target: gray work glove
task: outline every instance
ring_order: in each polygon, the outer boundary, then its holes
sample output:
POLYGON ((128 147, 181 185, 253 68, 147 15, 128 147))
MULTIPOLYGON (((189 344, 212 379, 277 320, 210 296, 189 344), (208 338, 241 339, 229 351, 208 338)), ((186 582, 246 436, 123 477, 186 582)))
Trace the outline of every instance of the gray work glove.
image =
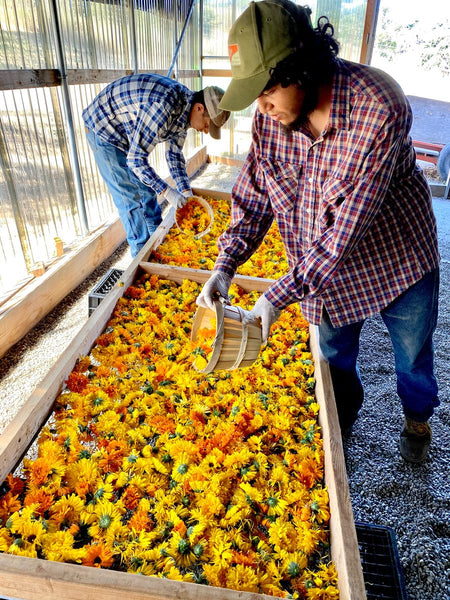
POLYGON ((188 197, 182 194, 175 189, 169 186, 163 193, 163 195, 170 205, 176 209, 180 208, 186 204, 188 197))
POLYGON ((263 294, 257 301, 252 310, 247 312, 247 310, 242 323, 247 324, 255 321, 259 318, 261 319, 262 331, 262 342, 266 343, 268 338, 271 326, 278 318, 281 312, 281 310, 275 307, 263 294))
POLYGON ((220 271, 213 271, 213 272, 208 280, 204 285, 196 301, 197 305, 214 310, 214 300, 218 300, 221 296, 225 300, 227 304, 230 304, 228 293, 229 288, 231 284, 232 278, 228 275, 220 271))

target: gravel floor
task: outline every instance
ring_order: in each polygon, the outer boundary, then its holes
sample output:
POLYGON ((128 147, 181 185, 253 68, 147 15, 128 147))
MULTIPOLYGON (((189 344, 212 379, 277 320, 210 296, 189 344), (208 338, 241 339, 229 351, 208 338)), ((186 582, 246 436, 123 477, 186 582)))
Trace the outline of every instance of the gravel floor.
MULTIPOLYGON (((360 367, 367 397, 362 412, 349 440, 344 445, 352 505, 356 520, 391 527, 395 532, 409 600, 450 600, 450 452, 450 396, 449 391, 450 369, 449 335, 450 329, 450 200, 434 199, 438 222, 442 259, 442 271, 440 315, 435 338, 436 352, 436 370, 440 388, 441 405, 432 419, 433 441, 429 459, 421 466, 412 466, 404 463, 398 452, 398 439, 402 424, 402 416, 395 392, 395 379, 390 339, 380 318, 369 319, 363 329, 361 344, 360 367)), ((84 282, 0 360, 0 432, 5 427, 64 350, 88 318, 88 294, 110 267, 125 268, 132 261, 125 243, 84 282)), ((229 191, 238 170, 220 165, 210 165, 193 181, 196 187, 229 191)))

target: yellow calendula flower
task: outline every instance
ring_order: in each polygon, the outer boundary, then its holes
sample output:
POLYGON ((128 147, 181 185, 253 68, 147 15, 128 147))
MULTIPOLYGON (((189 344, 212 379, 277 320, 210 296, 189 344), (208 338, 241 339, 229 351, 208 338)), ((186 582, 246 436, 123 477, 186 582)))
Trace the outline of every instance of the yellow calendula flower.
POLYGON ((13 542, 13 538, 7 529, 2 528, 1 530, 0 528, 0 552, 7 552, 9 547, 10 547, 13 542))
POLYGON ((246 501, 249 503, 263 503, 263 493, 258 489, 253 486, 250 483, 244 482, 240 484, 240 488, 242 489, 245 494, 246 501))
POLYGON ((99 476, 99 472, 97 464, 88 458, 83 458, 75 463, 68 465, 66 475, 67 482, 71 489, 73 489, 76 493, 82 497, 86 496, 86 494, 93 491, 96 487, 99 476))
POLYGON ((75 541, 73 535, 68 531, 58 531, 44 537, 42 541, 42 551, 46 559, 61 562, 70 562, 81 563, 84 553, 83 549, 73 547, 75 541))
POLYGON ((233 556, 232 546, 231 541, 226 541, 219 538, 210 544, 210 551, 212 563, 217 567, 224 569, 228 567, 233 556))
POLYGON ((49 509, 50 516, 49 519, 49 525, 54 524, 58 529, 62 526, 67 526, 73 523, 77 523, 82 512, 84 510, 85 504, 84 500, 75 494, 70 494, 69 496, 65 496, 55 502, 49 509))
POLYGON ((319 523, 328 522, 330 518, 330 513, 329 504, 328 493, 326 489, 316 489, 311 491, 310 500, 309 506, 314 519, 319 523))
POLYGON ((225 568, 215 564, 208 563, 203 566, 203 573, 209 585, 216 587, 225 587, 226 577, 227 568, 225 568))
POLYGON ((171 474, 172 479, 177 482, 181 482, 185 479, 189 478, 189 470, 192 466, 191 459, 187 453, 182 453, 177 459, 173 467, 171 474))
POLYGON ((288 505, 286 501, 282 497, 281 492, 277 492, 273 491, 270 496, 266 497, 264 501, 268 507, 267 514, 270 516, 274 515, 279 516, 285 514, 288 505))
POLYGON ((94 538, 104 534, 107 530, 116 524, 120 524, 121 515, 116 505, 107 500, 102 500, 92 506, 92 511, 88 519, 88 523, 90 524, 89 530, 89 534, 94 538))
POLYGON ((239 591, 253 592, 256 593, 259 591, 259 581, 258 576, 252 568, 244 565, 239 564, 234 567, 230 567, 227 571, 226 576, 226 586, 239 591))

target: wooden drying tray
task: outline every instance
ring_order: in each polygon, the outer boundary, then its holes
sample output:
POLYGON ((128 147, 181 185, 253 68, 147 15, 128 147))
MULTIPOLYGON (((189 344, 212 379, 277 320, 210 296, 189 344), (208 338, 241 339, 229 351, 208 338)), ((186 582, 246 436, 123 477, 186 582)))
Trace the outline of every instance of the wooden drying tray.
MULTIPOLYGON (((274 600, 271 596, 195 584, 108 570, 5 554, 0 554, 0 594, 23 600, 113 600, 124 597, 135 600, 274 600)), ((122 276, 123 287, 115 286, 102 302, 0 436, 0 482, 16 468, 51 413, 54 402, 79 357, 88 354, 96 339, 103 331, 118 300, 127 288, 144 272, 150 273, 179 282, 188 279, 204 284, 211 272, 198 269, 190 269, 151 263, 147 260, 151 253, 162 241, 174 223, 173 208, 147 244, 136 257, 122 276)), ((325 482, 328 488, 331 514, 330 527, 331 555, 338 571, 340 600, 367 600, 348 486, 340 432, 328 365, 319 351, 317 327, 310 327, 310 344, 315 364, 316 398, 320 406, 319 423, 322 429, 325 461, 325 482)), ((247 290, 264 291, 272 280, 237 275, 233 281, 247 290)), ((229 200, 229 194, 212 192, 208 190, 195 190, 194 193, 229 200)))

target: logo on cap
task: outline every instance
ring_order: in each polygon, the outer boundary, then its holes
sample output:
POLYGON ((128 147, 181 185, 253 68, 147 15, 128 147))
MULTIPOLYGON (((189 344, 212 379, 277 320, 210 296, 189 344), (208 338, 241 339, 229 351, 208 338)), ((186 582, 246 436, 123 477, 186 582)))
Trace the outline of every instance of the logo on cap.
POLYGON ((232 44, 228 46, 229 54, 230 61, 232 66, 239 66, 240 64, 239 45, 237 44, 232 44))

